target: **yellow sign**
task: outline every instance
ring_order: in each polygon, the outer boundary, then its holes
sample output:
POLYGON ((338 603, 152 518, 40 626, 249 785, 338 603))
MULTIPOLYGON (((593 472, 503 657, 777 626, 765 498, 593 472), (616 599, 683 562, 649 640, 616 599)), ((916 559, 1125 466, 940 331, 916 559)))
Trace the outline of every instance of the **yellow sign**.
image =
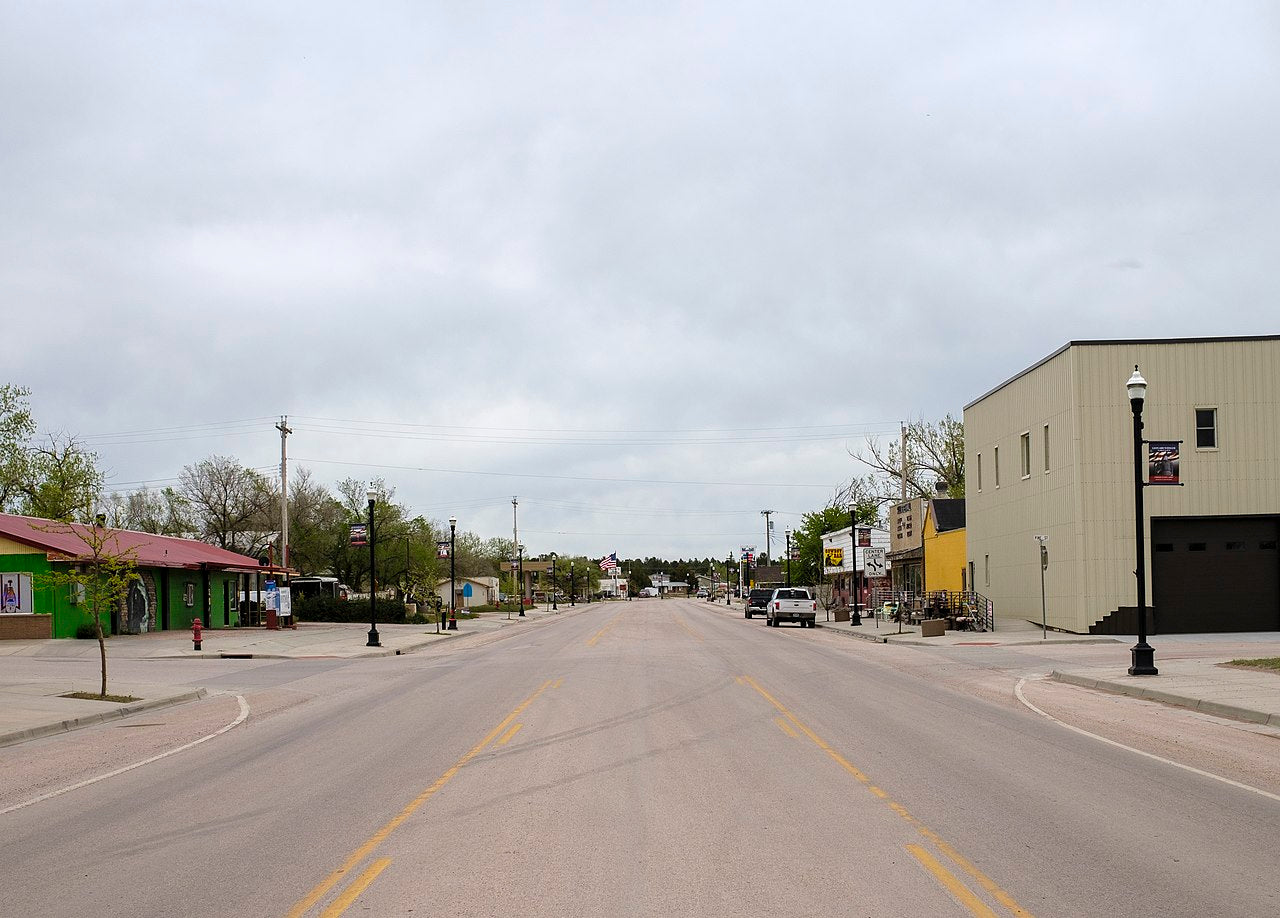
POLYGON ((843 548, 828 548, 824 550, 824 565, 827 567, 841 567, 843 564, 843 548))

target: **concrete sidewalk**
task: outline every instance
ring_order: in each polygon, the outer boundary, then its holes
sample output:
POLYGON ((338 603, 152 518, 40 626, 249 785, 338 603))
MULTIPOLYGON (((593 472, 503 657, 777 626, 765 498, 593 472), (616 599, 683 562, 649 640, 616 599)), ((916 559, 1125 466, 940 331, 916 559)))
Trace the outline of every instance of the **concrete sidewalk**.
POLYGON ((1280 727, 1280 673, 1200 660, 1156 660, 1159 675, 1153 676, 1129 676, 1124 668, 1107 668, 1095 667, 1054 670, 1050 678, 1066 683, 1181 706, 1213 715, 1280 727))
MULTIPOLYGON (((483 613, 474 619, 458 619, 458 630, 436 633, 436 625, 378 625, 381 648, 367 647, 369 625, 349 623, 300 623, 296 629, 269 631, 261 627, 205 630, 200 651, 195 651, 189 631, 114 636, 107 641, 108 661, 146 660, 367 658, 405 654, 435 644, 574 613, 591 607, 584 605, 554 613, 543 607, 527 608, 525 617, 503 613, 483 613)), ((11 666, 0 672, 0 747, 205 697, 204 688, 111 680, 107 689, 113 695, 138 697, 136 702, 113 702, 63 697, 72 692, 97 692, 100 687, 97 665, 100 650, 96 640, 56 640, 0 641, 0 656, 63 661, 81 659, 92 666, 91 672, 71 679, 51 680, 47 674, 26 679, 13 675, 11 666)))
MULTIPOLYGON (((1218 654, 1206 649, 1200 659, 1168 659, 1157 653, 1158 676, 1128 676, 1127 652, 1118 653, 1116 666, 1065 666, 1050 673, 1052 679, 1069 684, 1181 706, 1217 716, 1280 727, 1280 673, 1225 665, 1228 660, 1240 658, 1239 651, 1218 654)), ((818 623, 831 631, 859 639, 882 643, 935 647, 992 646, 1023 647, 1076 644, 1115 644, 1126 649, 1137 641, 1135 636, 1089 636, 1049 631, 1045 636, 1039 627, 1029 622, 1001 622, 997 632, 948 632, 939 637, 921 638, 918 627, 904 625, 899 635, 897 624, 881 622, 878 630, 873 620, 866 618, 861 626, 853 627, 846 623, 818 623)), ((1247 658, 1280 656, 1280 633, 1214 636, 1257 646, 1257 652, 1249 652, 1247 658)), ((1153 638, 1157 641, 1196 641, 1197 635, 1153 638)))

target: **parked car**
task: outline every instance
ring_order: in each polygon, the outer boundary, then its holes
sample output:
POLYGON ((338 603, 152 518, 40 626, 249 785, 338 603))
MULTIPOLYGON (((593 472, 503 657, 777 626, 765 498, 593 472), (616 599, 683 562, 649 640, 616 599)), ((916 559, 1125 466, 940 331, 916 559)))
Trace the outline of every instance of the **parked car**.
POLYGON ((754 588, 749 591, 748 599, 745 611, 745 617, 750 620, 754 614, 765 614, 775 588, 768 588, 754 588))
POLYGON ((797 587, 786 587, 774 589, 768 605, 766 615, 767 626, 777 627, 781 621, 794 621, 802 627, 815 627, 816 619, 816 602, 807 588, 797 587))
POLYGON ((696 597, 700 599, 705 599, 708 595, 707 589, 699 589, 697 592, 696 597))

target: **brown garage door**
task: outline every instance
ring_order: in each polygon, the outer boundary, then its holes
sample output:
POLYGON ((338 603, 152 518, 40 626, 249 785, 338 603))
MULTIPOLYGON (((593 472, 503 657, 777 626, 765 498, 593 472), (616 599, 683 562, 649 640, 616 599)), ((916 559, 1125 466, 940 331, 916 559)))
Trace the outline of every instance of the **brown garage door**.
POLYGON ((1248 631, 1280 630, 1280 551, 1276 550, 1279 526, 1275 518, 1218 518, 1153 519, 1151 523, 1153 607, 1157 633, 1248 631))

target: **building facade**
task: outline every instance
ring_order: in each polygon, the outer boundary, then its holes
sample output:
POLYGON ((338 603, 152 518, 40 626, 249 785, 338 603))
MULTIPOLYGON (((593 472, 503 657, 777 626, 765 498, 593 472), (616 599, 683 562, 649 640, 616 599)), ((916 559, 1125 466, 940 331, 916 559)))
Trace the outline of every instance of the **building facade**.
POLYGON ((80 626, 93 623, 82 590, 53 584, 54 573, 65 573, 73 567, 84 568, 93 554, 91 542, 99 542, 101 551, 130 560, 137 571, 122 603, 116 609, 100 611, 104 633, 115 634, 188 629, 196 617, 208 628, 233 627, 240 624, 239 586, 242 576, 248 582, 262 571, 259 561, 199 541, 124 530, 106 529, 0 513, 0 592, 12 581, 22 604, 0 622, 0 637, 75 637, 80 626))
MULTIPOLYGON (((1144 554, 1151 633, 1280 630, 1280 551, 1276 550, 1280 514, 1280 336, 1072 342, 965 406, 964 412, 968 569, 971 586, 993 600, 997 617, 1039 620, 1041 605, 1039 536, 1047 537, 1048 559, 1044 582, 1048 626, 1074 633, 1136 633, 1136 558, 1133 420, 1125 385, 1137 365, 1148 384, 1143 413, 1143 440, 1174 445, 1158 459, 1157 479, 1173 471, 1181 486, 1151 484, 1143 490, 1147 523, 1144 554)), ((1148 476, 1147 451, 1143 451, 1143 477, 1148 476)))

